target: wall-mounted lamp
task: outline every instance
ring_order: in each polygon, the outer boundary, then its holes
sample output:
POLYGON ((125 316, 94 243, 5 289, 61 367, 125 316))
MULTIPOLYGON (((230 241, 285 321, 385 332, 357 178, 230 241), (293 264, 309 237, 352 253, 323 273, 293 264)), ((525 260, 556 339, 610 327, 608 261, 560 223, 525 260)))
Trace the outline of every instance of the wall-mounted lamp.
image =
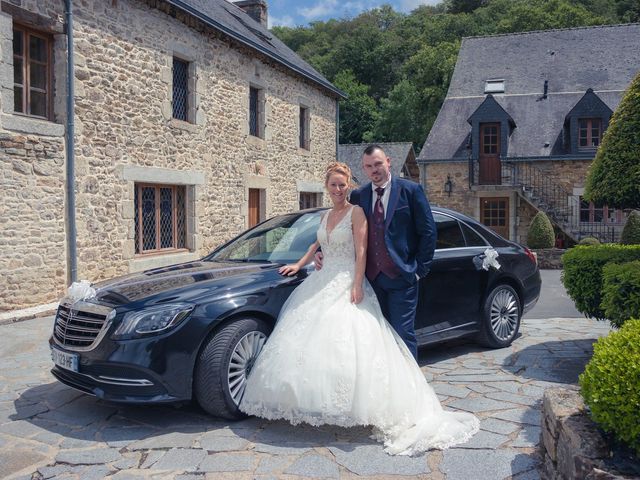
POLYGON ((447 178, 447 179, 444 185, 444 190, 450 198, 452 192, 453 184, 450 176, 448 173, 447 178))

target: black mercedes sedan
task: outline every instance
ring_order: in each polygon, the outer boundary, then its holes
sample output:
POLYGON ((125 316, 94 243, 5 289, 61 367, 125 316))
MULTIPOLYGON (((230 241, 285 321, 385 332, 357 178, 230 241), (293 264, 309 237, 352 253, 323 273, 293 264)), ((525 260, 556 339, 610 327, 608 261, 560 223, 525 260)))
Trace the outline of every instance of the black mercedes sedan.
MULTIPOLYGON (((295 287, 314 271, 311 265, 291 278, 278 274, 279 266, 299 260, 315 239, 322 209, 314 209, 274 217, 241 234, 200 260, 123 276, 93 285, 96 295, 82 300, 65 298, 60 301, 50 342, 53 364, 52 374, 62 383, 109 401, 132 403, 182 402, 194 399, 210 414, 233 419, 244 416, 236 407, 243 395, 246 377, 275 323, 282 305, 295 287)), ((522 315, 535 304, 539 296, 541 281, 535 256, 527 249, 503 238, 474 220, 451 210, 433 208, 438 234, 437 248, 430 273, 421 280, 416 329, 420 346, 469 335, 487 347, 507 347, 517 336, 522 315)))

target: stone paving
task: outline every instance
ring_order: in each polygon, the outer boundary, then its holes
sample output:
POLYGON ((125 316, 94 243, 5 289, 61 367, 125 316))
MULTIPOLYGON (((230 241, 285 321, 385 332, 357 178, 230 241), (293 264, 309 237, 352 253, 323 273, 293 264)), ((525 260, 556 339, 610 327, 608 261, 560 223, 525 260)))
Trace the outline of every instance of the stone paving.
POLYGON ((455 480, 538 479, 541 398, 545 387, 576 383, 577 376, 592 353, 592 342, 609 332, 608 323, 576 318, 524 319, 520 337, 508 349, 488 350, 470 343, 447 344, 422 350, 420 357, 421 368, 446 408, 474 412, 481 420, 481 430, 469 443, 444 451, 431 451, 419 457, 392 457, 384 453, 380 445, 369 439, 369 428, 308 427, 252 418, 234 423, 208 417, 195 406, 171 407, 112 405, 67 388, 52 377, 47 340, 53 319, 49 317, 0 326, 0 386, 0 477, 15 479, 184 479, 274 479, 319 478, 338 479, 373 478, 455 480))

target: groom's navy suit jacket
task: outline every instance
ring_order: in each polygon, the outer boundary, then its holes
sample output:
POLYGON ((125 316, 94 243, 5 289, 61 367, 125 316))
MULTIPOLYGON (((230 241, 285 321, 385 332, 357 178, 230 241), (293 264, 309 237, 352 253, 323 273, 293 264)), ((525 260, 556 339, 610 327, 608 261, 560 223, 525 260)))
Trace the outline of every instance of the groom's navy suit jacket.
MULTIPOLYGON (((399 178, 392 177, 390 195, 385 217, 385 241, 390 257, 399 268, 404 278, 413 283, 416 274, 420 277, 424 277, 429 271, 433 257, 436 243, 436 227, 428 201, 419 184, 399 178)), ((352 192, 350 198, 350 203, 361 206, 366 214, 369 224, 371 224, 373 207, 372 192, 372 184, 369 183, 352 192)))

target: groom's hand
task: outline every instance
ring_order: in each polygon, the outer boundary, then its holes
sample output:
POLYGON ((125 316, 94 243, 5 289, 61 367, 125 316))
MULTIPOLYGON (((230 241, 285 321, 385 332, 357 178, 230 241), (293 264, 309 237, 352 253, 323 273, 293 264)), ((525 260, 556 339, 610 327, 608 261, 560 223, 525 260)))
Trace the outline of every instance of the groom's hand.
POLYGON ((319 251, 315 253, 314 260, 315 268, 316 270, 320 270, 322 267, 323 259, 323 255, 321 251, 319 251))

